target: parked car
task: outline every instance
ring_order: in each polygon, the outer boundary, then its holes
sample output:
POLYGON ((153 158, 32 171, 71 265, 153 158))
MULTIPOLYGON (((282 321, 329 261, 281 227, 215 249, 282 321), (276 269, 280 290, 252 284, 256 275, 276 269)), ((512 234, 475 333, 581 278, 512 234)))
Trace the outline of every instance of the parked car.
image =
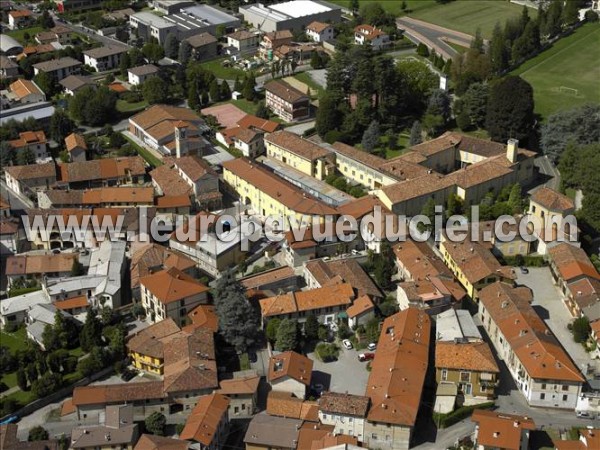
POLYGON ((586 411, 576 411, 578 412, 576 414, 578 418, 591 419, 595 418, 594 417, 590 412, 586 411))
POLYGON ((372 360, 374 359, 375 355, 374 353, 362 353, 358 355, 358 360, 361 362, 372 360))
POLYGON ((136 370, 130 369, 125 369, 121 375, 121 379, 126 382, 127 382, 134 378, 138 373, 136 370))
POLYGON ((377 344, 375 343, 369 343, 367 347, 368 349, 368 350, 372 351, 376 350, 377 346, 377 344))
POLYGON ((342 341, 343 347, 349 350, 353 348, 353 345, 351 341, 347 339, 345 339, 342 341))
POLYGON ((529 272, 528 268, 524 266, 521 266, 520 268, 520 272, 523 274, 528 274, 529 272))

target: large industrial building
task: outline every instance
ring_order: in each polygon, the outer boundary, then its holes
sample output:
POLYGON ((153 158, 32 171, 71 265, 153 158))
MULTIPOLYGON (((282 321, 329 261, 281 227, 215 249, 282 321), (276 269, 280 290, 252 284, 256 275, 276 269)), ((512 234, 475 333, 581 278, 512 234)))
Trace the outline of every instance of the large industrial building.
POLYGON ((243 15, 245 21, 250 23, 255 27, 265 32, 270 32, 283 30, 300 31, 304 29, 310 24, 315 21, 333 23, 340 22, 342 7, 319 0, 293 0, 291 1, 270 5, 266 5, 259 3, 240 7, 239 10, 243 15))
POLYGON ((177 11, 165 16, 160 16, 151 12, 144 11, 133 14, 130 18, 130 25, 138 31, 138 35, 147 40, 152 37, 156 38, 162 45, 168 34, 175 33, 179 41, 203 33, 208 33, 215 35, 218 27, 223 26, 226 32, 231 31, 241 25, 241 20, 218 9, 204 4, 196 5, 182 8, 177 11))

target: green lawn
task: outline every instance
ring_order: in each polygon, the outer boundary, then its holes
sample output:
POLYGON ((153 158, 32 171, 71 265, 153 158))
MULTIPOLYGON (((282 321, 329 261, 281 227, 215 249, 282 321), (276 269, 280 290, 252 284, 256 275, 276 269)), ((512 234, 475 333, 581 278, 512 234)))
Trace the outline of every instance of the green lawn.
POLYGON ((244 77, 245 73, 244 71, 237 68, 231 67, 225 67, 222 65, 223 61, 228 60, 228 56, 223 58, 216 59, 200 64, 205 68, 213 73, 217 78, 222 79, 227 79, 234 80, 237 76, 241 79, 244 77))
POLYGON ((556 44, 536 57, 528 61, 511 74, 519 75, 533 85, 536 110, 545 119, 554 112, 575 107, 590 102, 600 103, 600 45, 600 23, 591 23, 583 26, 570 36, 559 40, 556 44))
POLYGON ((243 99, 239 99, 237 100, 232 100, 225 103, 230 103, 234 105, 243 111, 248 114, 255 115, 256 112, 258 108, 258 103, 256 103, 243 99))
MULTIPOLYGON (((407 0, 408 10, 406 15, 452 29, 470 34, 474 34, 479 26, 484 37, 491 38, 493 28, 498 21, 503 25, 507 18, 519 16, 522 10, 521 6, 502 0, 458 0, 445 4, 438 3, 434 0, 407 0)), ((381 0, 381 4, 385 9, 398 16, 405 14, 401 9, 402 1, 388 0, 381 0)), ((332 2, 346 7, 350 4, 350 0, 332 0, 332 2)), ((536 13, 534 9, 530 9, 530 16, 534 17, 536 13)))
POLYGON ((0 345, 8 347, 13 353, 20 349, 22 349, 27 339, 25 327, 21 327, 14 333, 0 332, 0 345))
POLYGON ((17 385, 16 378, 16 372, 12 372, 2 376, 1 381, 3 383, 10 388, 11 388, 17 385))
POLYGON ((316 90, 317 91, 319 95, 325 90, 320 84, 316 83, 313 79, 309 74, 305 72, 301 72, 294 75, 294 79, 295 78, 310 87, 310 89, 314 91, 316 90))
POLYGON ((467 51, 468 49, 468 48, 461 46, 452 42, 446 42, 447 44, 459 53, 461 54, 467 51))
POLYGON ((123 135, 128 142, 135 148, 140 156, 153 167, 157 167, 163 165, 162 161, 155 156, 146 149, 137 145, 134 141, 130 140, 127 136, 123 135))
POLYGON ((24 33, 28 33, 30 37, 30 41, 34 43, 34 38, 37 33, 44 31, 43 27, 37 26, 27 28, 9 31, 5 34, 14 38, 22 44, 26 44, 28 41, 24 37, 24 33))
POLYGON ((140 111, 144 109, 148 106, 148 103, 144 100, 137 102, 130 103, 125 101, 126 100, 119 99, 116 104, 116 108, 118 112, 124 113, 128 113, 140 111))

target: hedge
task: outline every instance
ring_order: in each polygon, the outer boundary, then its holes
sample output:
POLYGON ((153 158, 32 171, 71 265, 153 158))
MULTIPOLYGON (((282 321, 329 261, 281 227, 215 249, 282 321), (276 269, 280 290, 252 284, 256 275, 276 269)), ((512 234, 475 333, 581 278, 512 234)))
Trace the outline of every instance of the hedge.
POLYGON ((464 406, 459 408, 447 414, 433 413, 433 421, 437 424, 439 428, 446 428, 455 424, 470 416, 475 409, 487 409, 491 408, 496 404, 493 402, 485 402, 487 403, 476 404, 478 405, 464 406))

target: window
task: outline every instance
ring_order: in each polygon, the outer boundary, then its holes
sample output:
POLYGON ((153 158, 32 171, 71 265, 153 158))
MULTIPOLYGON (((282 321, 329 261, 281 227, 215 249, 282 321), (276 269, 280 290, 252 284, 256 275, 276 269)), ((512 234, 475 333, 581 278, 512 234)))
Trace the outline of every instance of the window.
POLYGON ((563 403, 564 401, 565 403, 568 399, 568 394, 567 396, 566 394, 562 396, 563 403))
POLYGON ((544 382, 541 386, 541 389, 544 390, 546 389, 546 385, 544 382))
POLYGON ((470 381, 470 372, 460 372, 460 381, 462 382, 466 382, 470 381))
POLYGON ((541 393, 540 396, 540 400, 545 400, 545 393, 541 393))
POLYGON ((562 388, 563 391, 567 391, 569 390, 569 386, 567 385, 563 385, 562 388))
POLYGON ((323 419, 326 420, 327 419, 327 415, 325 414, 323 414, 323 419))
POLYGON ((376 433, 372 433, 371 438, 375 440, 379 439, 378 438, 377 434, 376 433))
POLYGON ((443 381, 446 381, 447 379, 448 373, 447 369, 442 369, 441 377, 443 381))

